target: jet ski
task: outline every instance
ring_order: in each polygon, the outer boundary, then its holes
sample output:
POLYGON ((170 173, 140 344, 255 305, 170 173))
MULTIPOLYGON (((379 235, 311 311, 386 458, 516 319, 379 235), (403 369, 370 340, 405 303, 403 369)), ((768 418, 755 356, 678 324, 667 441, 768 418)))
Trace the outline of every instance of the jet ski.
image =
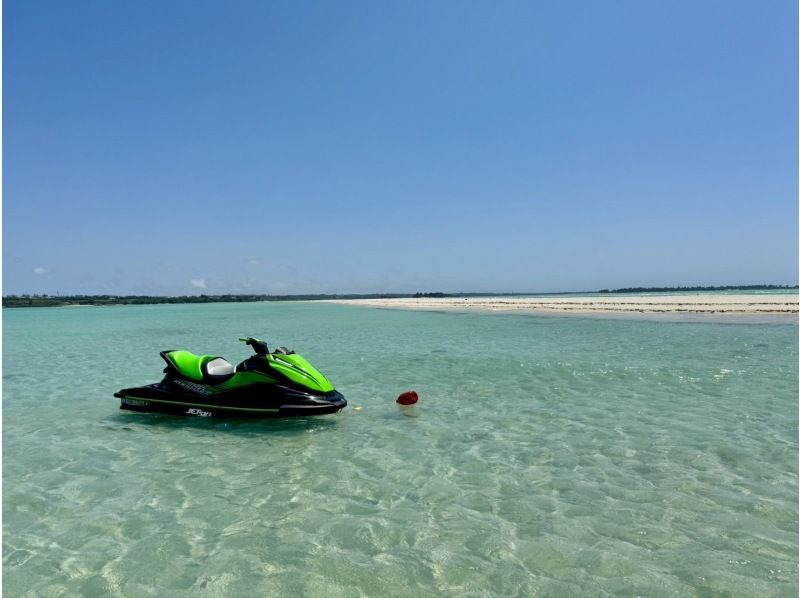
POLYGON ((333 414, 348 405, 345 399, 322 374, 300 355, 282 346, 270 353, 266 343, 251 336, 238 339, 252 347, 255 353, 235 367, 223 358, 211 355, 196 355, 186 350, 170 350, 159 353, 165 362, 164 377, 160 382, 140 387, 122 389, 113 395, 121 400, 120 408, 125 410, 208 417, 283 417, 333 414))

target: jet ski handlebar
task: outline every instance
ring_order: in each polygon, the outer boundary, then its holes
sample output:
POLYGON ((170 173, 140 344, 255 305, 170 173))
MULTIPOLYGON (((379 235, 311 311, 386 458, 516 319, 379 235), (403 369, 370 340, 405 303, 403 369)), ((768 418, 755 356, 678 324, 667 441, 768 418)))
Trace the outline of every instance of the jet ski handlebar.
POLYGON ((266 343, 266 342, 260 340, 252 337, 240 337, 239 340, 246 343, 247 345, 251 346, 257 355, 266 355, 270 352, 266 343))

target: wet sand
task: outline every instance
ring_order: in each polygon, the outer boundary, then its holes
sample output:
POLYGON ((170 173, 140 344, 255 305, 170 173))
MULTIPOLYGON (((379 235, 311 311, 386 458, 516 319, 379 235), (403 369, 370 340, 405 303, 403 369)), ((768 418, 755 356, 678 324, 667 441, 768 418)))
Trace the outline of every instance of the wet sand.
POLYGON ((646 296, 601 295, 595 296, 490 297, 367 299, 343 300, 331 300, 331 302, 369 307, 411 310, 456 311, 474 311, 569 314, 675 314, 702 314, 722 316, 731 315, 775 315, 796 316, 798 312, 798 294, 746 294, 733 295, 709 294, 652 295, 646 296))

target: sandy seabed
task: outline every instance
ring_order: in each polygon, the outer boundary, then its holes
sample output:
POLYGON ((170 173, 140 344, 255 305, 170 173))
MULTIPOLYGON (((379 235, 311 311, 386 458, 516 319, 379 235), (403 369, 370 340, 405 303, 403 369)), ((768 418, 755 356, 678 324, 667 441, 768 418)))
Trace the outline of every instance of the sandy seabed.
POLYGON ((516 297, 512 296, 474 297, 331 300, 331 302, 369 307, 414 310, 435 310, 508 312, 570 314, 676 314, 755 315, 798 316, 798 294, 721 294, 626 296, 609 294, 600 296, 516 297))

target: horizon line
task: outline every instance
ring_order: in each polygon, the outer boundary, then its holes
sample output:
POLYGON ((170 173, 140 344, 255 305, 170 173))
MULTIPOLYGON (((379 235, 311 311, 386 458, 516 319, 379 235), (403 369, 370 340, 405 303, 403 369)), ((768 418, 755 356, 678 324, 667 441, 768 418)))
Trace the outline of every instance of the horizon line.
POLYGON ((26 297, 55 298, 85 297, 144 298, 216 297, 296 297, 301 296, 318 297, 353 296, 420 295, 424 296, 439 295, 535 295, 558 294, 583 294, 588 293, 666 291, 707 290, 799 289, 800 285, 796 284, 707 285, 653 286, 636 286, 573 291, 467 291, 400 291, 392 292, 384 291, 362 292, 307 292, 285 293, 253 292, 237 293, 233 292, 185 294, 145 294, 129 293, 125 294, 103 293, 71 293, 67 294, 55 293, 19 293, 3 294, 2 298, 26 297))

